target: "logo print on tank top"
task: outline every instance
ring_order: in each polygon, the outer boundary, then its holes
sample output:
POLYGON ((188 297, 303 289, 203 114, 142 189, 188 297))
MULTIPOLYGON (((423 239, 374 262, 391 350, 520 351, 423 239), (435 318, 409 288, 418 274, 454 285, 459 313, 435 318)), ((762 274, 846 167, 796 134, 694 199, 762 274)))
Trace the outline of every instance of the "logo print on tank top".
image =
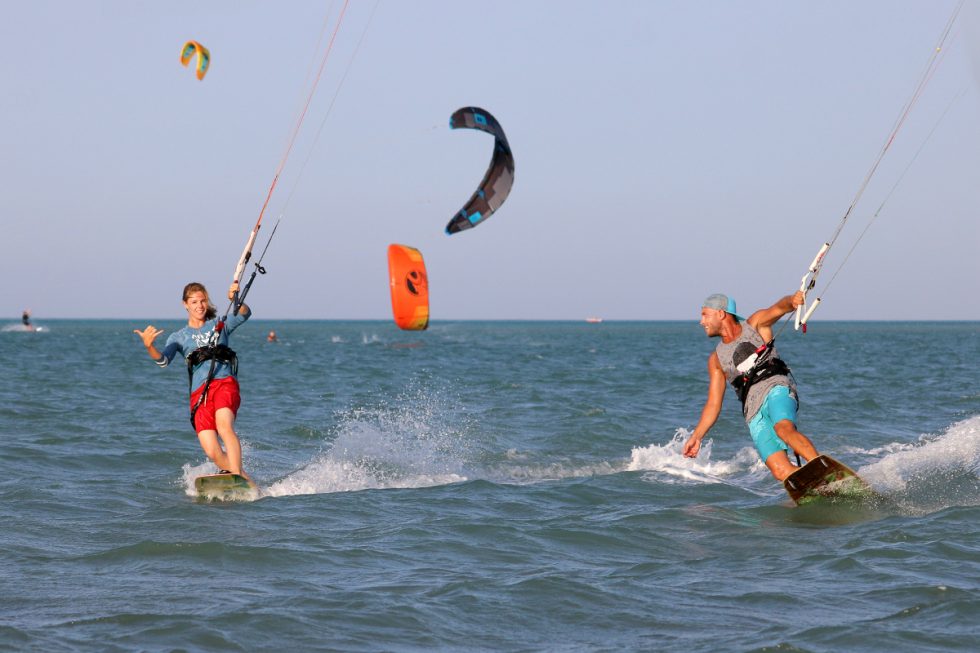
POLYGON ((746 341, 743 341, 736 346, 731 357, 736 368, 755 353, 757 347, 751 343, 746 341))

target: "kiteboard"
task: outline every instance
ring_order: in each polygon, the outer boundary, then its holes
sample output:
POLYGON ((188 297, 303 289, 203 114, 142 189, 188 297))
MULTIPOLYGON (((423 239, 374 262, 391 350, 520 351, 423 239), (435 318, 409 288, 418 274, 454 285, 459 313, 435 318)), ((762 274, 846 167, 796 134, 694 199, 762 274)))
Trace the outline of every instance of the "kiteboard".
POLYGON ((875 500, 880 496, 850 468, 827 455, 820 455, 798 469, 784 480, 784 487, 791 498, 798 505, 804 505, 820 501, 837 500, 856 502, 863 502, 875 500))
POLYGON ((252 481, 240 475, 231 473, 221 473, 196 477, 194 481, 195 487, 199 498, 223 500, 244 500, 256 498, 258 494, 258 486, 252 481))

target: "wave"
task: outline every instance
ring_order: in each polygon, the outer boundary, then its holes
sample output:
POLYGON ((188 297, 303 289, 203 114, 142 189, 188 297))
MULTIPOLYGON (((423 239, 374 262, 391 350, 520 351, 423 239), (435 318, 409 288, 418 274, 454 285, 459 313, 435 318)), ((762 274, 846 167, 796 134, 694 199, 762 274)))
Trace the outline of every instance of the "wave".
POLYGON ((529 454, 520 453, 515 449, 511 449, 506 452, 505 461, 486 466, 485 470, 480 474, 480 479, 492 482, 519 485, 545 482, 576 478, 611 475, 626 471, 627 462, 623 460, 610 462, 606 461, 590 462, 568 460, 537 463, 521 462, 529 459, 529 454))
POLYGON ((284 496, 378 489, 431 487, 466 481, 470 479, 464 467, 469 448, 464 435, 466 421, 459 419, 440 394, 413 389, 397 399, 394 406, 354 409, 341 416, 332 441, 313 460, 264 489, 261 496, 284 496))
POLYGON ((36 333, 49 331, 48 327, 41 325, 37 325, 30 327, 28 327, 21 323, 9 323, 0 327, 0 332, 23 333, 36 333))
MULTIPOLYGON (((380 489, 432 487, 475 480, 517 485, 643 471, 645 480, 662 484, 724 484, 764 498, 781 495, 781 489, 751 446, 743 447, 728 458, 714 458, 711 439, 705 439, 697 459, 683 457, 682 448, 691 431, 679 427, 667 443, 633 447, 628 458, 607 460, 541 459, 540 453, 493 449, 493 444, 472 437, 477 431, 468 417, 447 399, 448 392, 434 391, 421 381, 387 405, 352 409, 340 415, 336 426, 328 431, 323 449, 300 467, 262 488, 261 498, 380 489)), ((849 446, 831 453, 880 458, 858 469, 859 475, 908 514, 932 512, 948 507, 980 505, 980 414, 955 423, 939 434, 924 435, 916 442, 894 442, 867 449, 849 446)), ((181 482, 188 496, 194 496, 193 478, 216 471, 212 464, 185 465, 181 482)))
POLYGON ((697 458, 688 458, 683 455, 683 445, 692 433, 688 429, 678 428, 670 441, 662 445, 655 444, 633 448, 627 470, 653 472, 656 480, 665 483, 728 484, 759 495, 772 494, 757 487, 761 481, 770 478, 768 470, 752 447, 743 447, 730 459, 712 460, 712 439, 704 440, 697 458))
MULTIPOLYGON (((474 465, 469 463, 475 448, 465 437, 466 428, 458 421, 442 419, 443 411, 436 400, 397 408, 356 409, 343 416, 326 448, 303 466, 262 488, 259 497, 276 497, 383 489, 433 487, 476 480, 515 485, 525 485, 569 479, 611 475, 636 471, 656 472, 656 482, 725 483, 761 495, 770 494, 751 487, 761 479, 768 479, 768 472, 751 447, 742 448, 731 460, 711 461, 711 440, 706 440, 698 459, 683 458, 681 448, 689 433, 679 428, 670 443, 633 448, 631 458, 606 461, 578 461, 570 459, 535 462, 536 454, 510 449, 503 454, 483 453, 496 461, 474 465)), ((212 463, 207 462, 197 465, 185 464, 180 482, 188 496, 195 496, 193 478, 218 471, 212 463)))
MULTIPOLYGON (((840 453, 879 457, 877 461, 858 468, 858 474, 906 514, 925 514, 952 507, 980 505, 980 414, 952 424, 941 433, 922 435, 917 442, 894 442, 868 449, 850 446, 840 448, 840 453)), ((728 484, 762 496, 774 494, 774 486, 767 469, 753 448, 746 446, 729 459, 712 460, 710 439, 705 441, 697 459, 683 457, 682 446, 691 433, 686 429, 678 429, 667 444, 633 448, 627 470, 651 472, 651 479, 661 483, 728 484)))
POLYGON ((883 458, 860 468, 857 472, 877 490, 910 511, 926 513, 956 506, 980 506, 980 414, 952 424, 939 434, 922 435, 916 443, 895 443, 867 450, 852 448, 852 452, 873 455, 886 454, 883 458))

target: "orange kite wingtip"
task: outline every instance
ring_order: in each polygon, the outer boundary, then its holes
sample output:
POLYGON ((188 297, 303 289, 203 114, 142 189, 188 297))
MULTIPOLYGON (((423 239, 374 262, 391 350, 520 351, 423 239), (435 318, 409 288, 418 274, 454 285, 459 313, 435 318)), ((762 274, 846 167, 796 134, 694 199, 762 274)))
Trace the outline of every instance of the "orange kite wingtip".
POLYGON ((419 250, 405 245, 391 244, 388 249, 388 261, 393 317, 396 324, 403 330, 423 330, 427 328, 429 319, 429 304, 427 275, 422 254, 419 250))
POLYGON ((210 62, 210 54, 208 49, 196 41, 190 40, 185 43, 181 50, 181 55, 180 60, 182 65, 187 67, 194 56, 198 55, 198 61, 196 69, 196 78, 202 81, 208 70, 210 62))

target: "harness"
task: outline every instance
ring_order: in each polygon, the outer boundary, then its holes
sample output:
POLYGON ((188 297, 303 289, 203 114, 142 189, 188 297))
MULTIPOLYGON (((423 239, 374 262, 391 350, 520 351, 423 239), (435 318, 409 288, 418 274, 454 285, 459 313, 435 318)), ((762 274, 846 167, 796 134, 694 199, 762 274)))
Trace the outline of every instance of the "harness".
MULTIPOLYGON (((186 358, 189 378, 189 392, 193 394, 193 375, 195 367, 209 359, 211 362, 204 388, 191 410, 190 419, 192 426, 196 431, 195 419, 196 413, 205 400, 210 386, 214 378, 216 367, 218 362, 229 364, 233 376, 237 374, 238 364, 237 354, 227 345, 219 344, 209 344, 195 350, 186 358)), ((215 328, 215 332, 220 332, 224 322, 219 322, 215 328)))
POLYGON ((730 382, 742 404, 743 416, 746 411, 746 401, 750 388, 757 383, 777 375, 792 376, 791 370, 783 360, 773 355, 773 339, 758 348, 755 353, 740 364, 736 370, 742 373, 730 382))

